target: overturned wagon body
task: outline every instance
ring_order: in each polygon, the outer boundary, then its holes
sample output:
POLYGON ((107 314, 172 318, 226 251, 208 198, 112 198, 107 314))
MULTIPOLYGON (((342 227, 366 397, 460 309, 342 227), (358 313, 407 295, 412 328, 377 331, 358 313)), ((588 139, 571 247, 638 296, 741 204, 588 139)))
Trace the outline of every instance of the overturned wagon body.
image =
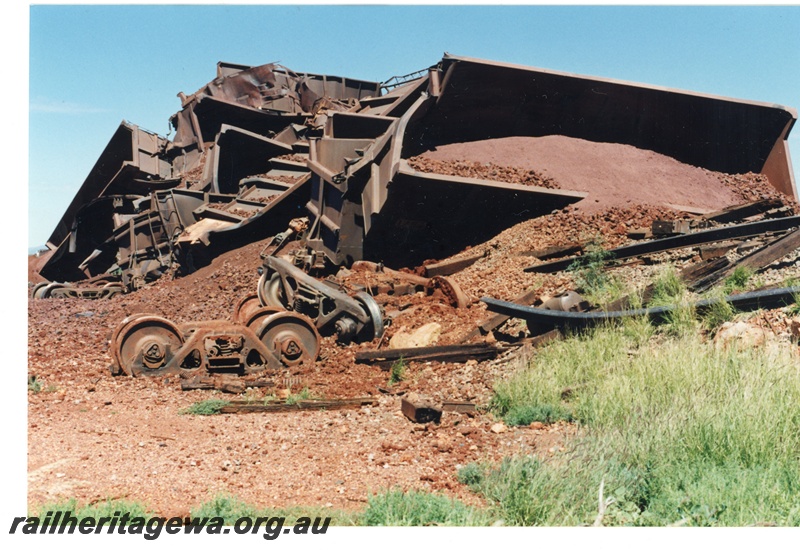
POLYGON ((345 265, 364 259, 405 266, 452 254, 523 220, 583 199, 586 193, 419 172, 407 162, 413 156, 450 143, 516 136, 562 135, 591 141, 619 143, 650 150, 705 169, 728 173, 761 172, 778 191, 797 199, 786 140, 796 119, 796 111, 785 107, 447 55, 435 65, 418 73, 380 83, 293 72, 273 64, 257 67, 219 64, 217 78, 192 96, 182 96, 182 110, 171 118, 177 133, 172 142, 124 122, 54 231, 48 245, 53 251, 40 273, 49 280, 81 281, 116 273, 128 288, 135 288, 177 264, 188 271, 223 251, 278 233, 295 216, 310 215, 304 261, 306 268, 345 265))

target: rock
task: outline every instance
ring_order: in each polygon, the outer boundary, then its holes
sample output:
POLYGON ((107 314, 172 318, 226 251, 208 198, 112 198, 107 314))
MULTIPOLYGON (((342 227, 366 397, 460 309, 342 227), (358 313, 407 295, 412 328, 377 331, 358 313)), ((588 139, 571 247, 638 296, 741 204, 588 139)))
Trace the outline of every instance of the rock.
POLYGON ((506 432, 508 428, 505 424, 501 423, 496 423, 491 426, 490 430, 494 433, 498 434, 506 432))
POLYGON ((403 331, 396 333, 391 339, 389 343, 389 348, 396 349, 432 346, 437 342, 442 331, 442 326, 438 323, 432 322, 426 324, 410 333, 403 331))
POLYGON ((435 447, 441 452, 451 452, 453 449, 453 443, 443 436, 439 436, 434 444, 435 447))
POLYGON ((738 345, 744 347, 756 347, 764 344, 768 337, 768 333, 765 329, 748 324, 740 321, 735 323, 727 322, 722 325, 714 339, 716 346, 725 347, 732 345, 738 345))
POLYGON ((544 428, 544 424, 543 423, 538 421, 535 421, 531 423, 529 427, 532 429, 540 429, 544 428))
POLYGON ((789 320, 789 329, 793 337, 800 339, 800 318, 794 317, 789 320))

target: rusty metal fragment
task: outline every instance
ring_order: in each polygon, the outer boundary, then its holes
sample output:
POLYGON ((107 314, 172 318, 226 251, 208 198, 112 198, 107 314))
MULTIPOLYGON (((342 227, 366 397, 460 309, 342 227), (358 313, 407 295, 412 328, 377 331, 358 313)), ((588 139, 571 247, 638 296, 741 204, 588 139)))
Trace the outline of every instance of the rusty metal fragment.
POLYGON ((383 317, 379 306, 369 294, 360 291, 351 297, 330 280, 319 281, 285 260, 272 256, 264 258, 263 272, 258 283, 258 297, 261 304, 266 307, 283 308, 306 316, 312 320, 317 329, 326 334, 335 334, 340 342, 367 341, 383 336, 383 317))

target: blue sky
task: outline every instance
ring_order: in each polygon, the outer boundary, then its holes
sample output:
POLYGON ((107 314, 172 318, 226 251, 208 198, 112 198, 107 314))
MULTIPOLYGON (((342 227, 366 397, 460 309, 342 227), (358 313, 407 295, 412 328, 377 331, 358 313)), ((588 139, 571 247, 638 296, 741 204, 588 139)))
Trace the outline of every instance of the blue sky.
MULTIPOLYGON (((379 81, 430 66, 447 53, 677 88, 800 108, 800 6, 755 7, 737 6, 447 6, 177 5, 36 5, 30 7, 28 247, 43 244, 122 119, 163 135, 168 135, 168 117, 180 108, 177 92, 192 93, 214 77, 217 60, 254 65, 276 61, 292 69, 379 81)), ((800 127, 789 142, 800 166, 800 127)))

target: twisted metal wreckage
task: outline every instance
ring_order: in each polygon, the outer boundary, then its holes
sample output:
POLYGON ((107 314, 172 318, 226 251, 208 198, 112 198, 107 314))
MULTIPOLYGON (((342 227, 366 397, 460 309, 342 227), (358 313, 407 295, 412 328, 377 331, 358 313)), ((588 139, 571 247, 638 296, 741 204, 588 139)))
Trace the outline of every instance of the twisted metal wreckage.
MULTIPOLYGON (((593 141, 625 144, 667 155, 685 163, 720 172, 765 174, 777 190, 797 199, 786 139, 798 115, 787 107, 447 55, 428 69, 380 83, 326 75, 297 73, 275 64, 252 67, 219 62, 215 79, 192 95, 179 94, 182 109, 171 117, 172 141, 123 121, 49 238, 39 273, 48 281, 33 287, 32 297, 102 297, 136 290, 172 269, 188 274, 222 253, 277 234, 276 249, 289 233, 302 233, 304 246, 289 262, 267 255, 257 294, 236 310, 240 328, 178 327, 163 319, 139 318, 118 328, 115 338, 117 370, 133 373, 161 371, 169 365, 227 368, 234 364, 257 368, 275 361, 289 365, 318 352, 318 330, 334 332, 343 340, 368 340, 383 333, 380 310, 368 294, 351 296, 306 274, 367 259, 393 267, 419 265, 424 259, 446 257, 518 223, 581 200, 585 193, 418 172, 405 159, 445 144, 513 136, 561 135, 593 141), (206 338, 196 354, 185 342, 206 338), (235 349, 236 362, 218 359, 235 349), (284 335, 274 327, 290 326, 284 335)), ((450 296, 460 292, 445 280, 450 296)))

